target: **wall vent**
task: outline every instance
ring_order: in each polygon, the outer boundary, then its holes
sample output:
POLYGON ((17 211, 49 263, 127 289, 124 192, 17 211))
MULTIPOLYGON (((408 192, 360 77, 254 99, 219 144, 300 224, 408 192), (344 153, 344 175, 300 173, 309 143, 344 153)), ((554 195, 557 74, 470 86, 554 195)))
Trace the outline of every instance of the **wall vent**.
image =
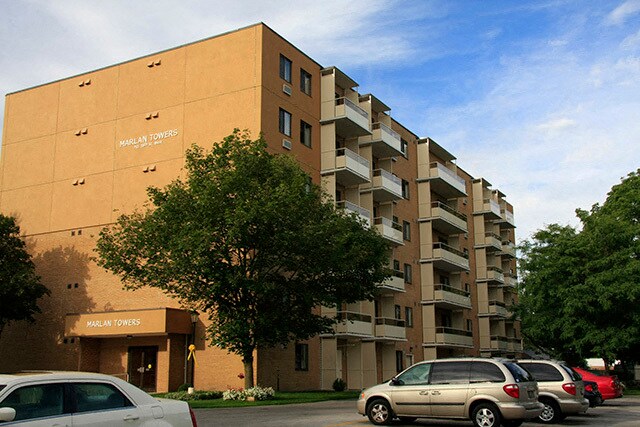
POLYGON ((290 96, 292 95, 292 90, 291 86, 287 85, 288 84, 283 84, 283 88, 282 89, 284 93, 290 96))
POLYGON ((292 149, 292 145, 291 141, 287 140, 288 139, 283 139, 282 141, 282 145, 285 149, 290 150, 292 149))

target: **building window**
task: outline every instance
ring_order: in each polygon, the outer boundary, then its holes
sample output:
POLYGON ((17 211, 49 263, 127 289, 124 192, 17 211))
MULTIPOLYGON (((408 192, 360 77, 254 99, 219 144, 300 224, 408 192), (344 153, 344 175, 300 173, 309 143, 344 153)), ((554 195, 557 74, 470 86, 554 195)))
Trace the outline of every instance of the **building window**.
POLYGON ((405 307, 405 315, 406 327, 413 327, 413 318, 412 307, 405 307))
POLYGON ((467 319, 466 321, 467 331, 472 331, 473 329, 473 324, 471 319, 467 319))
POLYGON ((280 78, 290 83, 291 83, 292 73, 292 61, 283 55, 280 55, 280 78))
POLYGON ((312 127, 307 123, 301 120, 300 125, 300 140, 302 144, 308 147, 311 147, 311 143, 312 127))
POLYGON ((409 241, 411 240, 411 234, 410 227, 410 223, 406 221, 403 221, 403 239, 409 241))
POLYGON ((411 264, 406 264, 405 262, 404 267, 404 282, 408 284, 412 283, 412 268, 411 264))
POLYGON ((281 108, 280 107, 279 114, 279 132, 288 136, 291 136, 291 113, 290 113, 285 110, 281 108))
POLYGON ((405 199, 409 199, 409 182, 405 180, 402 180, 402 197, 405 199))
POLYGON ((401 305, 395 305, 394 307, 395 315, 395 319, 402 319, 401 305))
POLYGON ((308 362, 309 358, 308 349, 308 344, 303 344, 295 343, 295 370, 300 371, 308 371, 308 362))
POLYGON ((400 264, 399 260, 394 259, 393 262, 393 270, 396 271, 400 271, 400 264))
POLYGON ((403 351, 396 350, 396 370, 398 373, 403 371, 404 369, 403 365, 404 359, 403 351))
POLYGON ((408 143, 406 140, 402 139, 401 140, 401 150, 405 158, 408 158, 408 143))
POLYGON ((311 74, 302 69, 300 69, 300 90, 306 94, 310 96, 311 96, 311 91, 312 85, 311 87, 312 78, 311 74))

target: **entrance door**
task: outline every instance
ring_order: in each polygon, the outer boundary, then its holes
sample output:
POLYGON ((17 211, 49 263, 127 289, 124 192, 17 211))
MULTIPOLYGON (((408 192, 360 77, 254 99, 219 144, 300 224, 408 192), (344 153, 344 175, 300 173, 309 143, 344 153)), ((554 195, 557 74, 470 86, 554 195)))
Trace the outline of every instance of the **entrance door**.
POLYGON ((145 391, 156 391, 156 369, 158 346, 151 347, 129 347, 128 352, 128 366, 129 382, 145 391))

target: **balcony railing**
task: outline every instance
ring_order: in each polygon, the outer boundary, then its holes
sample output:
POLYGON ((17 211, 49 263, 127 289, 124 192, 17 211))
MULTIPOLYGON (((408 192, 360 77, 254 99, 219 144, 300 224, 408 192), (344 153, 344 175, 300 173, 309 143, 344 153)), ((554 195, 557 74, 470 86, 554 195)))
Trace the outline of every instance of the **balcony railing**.
POLYGON ((394 291, 397 292, 404 292, 405 290, 404 272, 399 270, 393 270, 392 276, 384 281, 380 286, 381 289, 394 291))
POLYGON ((485 247, 489 251, 497 251, 501 250, 502 246, 502 240, 501 236, 495 233, 491 232, 486 232, 481 240, 477 241, 475 247, 485 247))
POLYGON ((381 317, 375 317, 375 334, 376 338, 388 339, 395 340, 402 340, 406 339, 405 321, 400 319, 381 317))
POLYGON ((373 155, 379 158, 387 158, 402 155, 402 147, 400 135, 388 126, 380 122, 372 123, 371 130, 373 131, 371 136, 359 137, 359 145, 366 145, 371 144, 373 155))
POLYGON ((522 351, 523 348, 522 343, 522 338, 512 337, 507 337, 507 349, 510 351, 522 351))
MULTIPOLYGON (((335 150, 335 166, 333 171, 336 173, 336 180, 344 185, 348 186, 365 183, 370 181, 370 165, 369 161, 351 150, 344 148, 340 148, 335 150)), ((323 173, 327 172, 331 172, 331 170, 327 171, 323 170, 323 173)))
POLYGON ((511 258, 515 258, 516 256, 516 252, 515 245, 510 241, 502 241, 501 248, 501 254, 502 256, 506 256, 511 258))
POLYGON ((444 243, 438 242, 432 244, 431 257, 427 257, 421 260, 423 262, 433 262, 434 266, 445 271, 460 271, 469 269, 469 263, 468 254, 463 252, 444 243))
POLYGON ((426 180, 430 181, 431 185, 431 190, 449 198, 458 197, 462 197, 466 195, 466 185, 464 179, 456 175, 454 171, 451 170, 444 165, 438 162, 433 162, 429 164, 429 172, 426 176, 426 178, 419 179, 419 181, 426 180))
POLYGON ((471 308, 471 304, 470 293, 458 288, 443 284, 436 284, 434 287, 434 303, 440 307, 448 309, 471 308))
POLYGON ((502 229, 514 228, 516 227, 515 223, 514 214, 504 208, 501 208, 500 212, 501 218, 496 221, 500 226, 502 229))
POLYGON ((490 302, 489 300, 489 313, 490 315, 494 315, 502 317, 507 317, 508 315, 508 311, 504 302, 495 300, 491 300, 490 302))
POLYGON ((427 338, 425 341, 425 346, 456 347, 473 347, 473 335, 471 331, 447 327, 436 327, 434 328, 428 328, 426 331, 427 338))
POLYGON ((373 337, 373 331, 372 316, 361 313, 349 311, 337 311, 336 316, 339 322, 335 326, 336 334, 343 335, 365 337, 373 337))
POLYGON ((500 267, 494 266, 488 266, 486 267, 487 273, 487 279, 490 281, 498 282, 502 284, 503 282, 504 284, 504 276, 503 271, 500 267))
POLYGON ((334 122, 336 127, 336 133, 341 136, 346 137, 357 137, 367 135, 371 135, 369 128, 369 116, 367 112, 345 96, 334 100, 333 106, 329 105, 325 108, 323 105, 321 124, 326 124, 334 122))
POLYGON ((489 220, 496 220, 501 218, 500 207, 498 202, 493 199, 489 198, 482 199, 482 205, 478 206, 474 204, 474 214, 481 214, 485 215, 485 218, 489 220))
POLYGON ((467 216, 459 212, 447 204, 438 201, 431 203, 430 218, 433 228, 441 232, 449 235, 454 234, 466 233, 468 231, 467 220, 467 216))
POLYGON ((383 169, 375 169, 373 173, 372 187, 374 200, 381 202, 386 202, 402 199, 402 181, 390 172, 383 169))
POLYGON ((346 200, 344 200, 335 202, 337 207, 357 214, 368 227, 372 226, 371 225, 371 216, 370 211, 364 208, 346 200))
POLYGON ((508 350, 508 339, 505 337, 496 335, 492 335, 491 337, 490 335, 491 345, 491 349, 494 350, 508 350))
POLYGON ((402 226, 399 224, 385 217, 378 217, 374 219, 374 225, 375 227, 381 235, 389 240, 394 244, 399 245, 403 244, 403 239, 402 226))

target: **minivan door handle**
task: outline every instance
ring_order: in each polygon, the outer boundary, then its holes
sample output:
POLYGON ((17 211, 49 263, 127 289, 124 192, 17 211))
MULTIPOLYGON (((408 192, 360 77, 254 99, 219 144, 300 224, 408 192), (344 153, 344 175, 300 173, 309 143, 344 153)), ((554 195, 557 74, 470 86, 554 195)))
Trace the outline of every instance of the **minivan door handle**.
POLYGON ((129 421, 138 420, 139 418, 139 416, 137 415, 128 414, 122 419, 125 421, 129 421))
POLYGON ((442 394, 438 391, 434 391, 433 390, 432 395, 439 395, 442 394))

